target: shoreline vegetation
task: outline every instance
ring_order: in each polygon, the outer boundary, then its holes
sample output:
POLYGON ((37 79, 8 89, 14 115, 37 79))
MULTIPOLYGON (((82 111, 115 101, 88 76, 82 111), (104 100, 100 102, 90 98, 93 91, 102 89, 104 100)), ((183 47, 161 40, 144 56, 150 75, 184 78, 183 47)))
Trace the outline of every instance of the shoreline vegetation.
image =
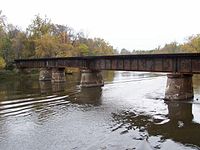
MULTIPOLYGON (((128 50, 124 48, 120 50, 117 50, 105 40, 101 38, 90 38, 82 32, 77 32, 72 28, 66 25, 63 25, 52 23, 50 19, 46 17, 42 18, 40 15, 36 15, 28 26, 25 31, 21 30, 18 26, 8 23, 5 15, 4 15, 0 9, 0 70, 0 74, 7 72, 1 70, 15 70, 16 73, 16 69, 12 62, 15 59, 31 58, 52 57, 60 57, 83 56, 89 56, 110 55, 123 54, 121 55, 142 54, 149 54, 172 53, 196 53, 200 51, 200 34, 193 35, 187 38, 186 42, 181 44, 176 42, 175 41, 164 45, 163 47, 159 46, 157 48, 150 50, 128 50)), ((69 74, 75 70, 67 69, 69 74)))

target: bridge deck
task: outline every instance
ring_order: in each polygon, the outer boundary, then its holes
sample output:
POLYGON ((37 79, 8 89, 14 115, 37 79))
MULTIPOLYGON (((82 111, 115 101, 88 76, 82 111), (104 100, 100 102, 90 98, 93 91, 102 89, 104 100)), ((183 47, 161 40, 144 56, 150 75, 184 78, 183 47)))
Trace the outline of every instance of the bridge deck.
POLYGON ((185 73, 194 73, 199 74, 200 72, 200 53, 182 53, 178 54, 154 54, 132 55, 123 55, 103 56, 99 56, 77 57, 48 58, 28 59, 21 59, 15 60, 15 63, 18 68, 41 68, 70 67, 76 67, 84 69, 88 69, 111 70, 116 70, 135 71, 158 72, 162 72, 185 73))

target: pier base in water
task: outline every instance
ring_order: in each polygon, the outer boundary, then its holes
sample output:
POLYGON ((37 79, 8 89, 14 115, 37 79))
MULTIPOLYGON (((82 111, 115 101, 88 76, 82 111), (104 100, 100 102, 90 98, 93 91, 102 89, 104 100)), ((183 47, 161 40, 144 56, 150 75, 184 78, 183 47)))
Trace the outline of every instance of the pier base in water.
POLYGON ((104 84, 103 78, 101 72, 102 71, 96 70, 82 70, 81 73, 81 87, 94 87, 103 86, 104 84))
POLYGON ((168 116, 171 121, 181 121, 179 120, 186 122, 184 123, 189 122, 187 123, 192 122, 193 117, 192 110, 192 105, 191 103, 187 103, 173 102, 166 102, 166 103, 168 106, 168 116))
POLYGON ((52 68, 52 77, 51 81, 54 82, 65 82, 66 80, 65 72, 65 68, 52 68))
POLYGON ((41 68, 39 74, 39 81, 51 81, 52 77, 52 72, 50 68, 41 68))
POLYGON ((193 90, 192 78, 192 74, 169 74, 168 73, 167 78, 168 76, 167 83, 165 94, 165 100, 190 100, 194 97, 193 90))

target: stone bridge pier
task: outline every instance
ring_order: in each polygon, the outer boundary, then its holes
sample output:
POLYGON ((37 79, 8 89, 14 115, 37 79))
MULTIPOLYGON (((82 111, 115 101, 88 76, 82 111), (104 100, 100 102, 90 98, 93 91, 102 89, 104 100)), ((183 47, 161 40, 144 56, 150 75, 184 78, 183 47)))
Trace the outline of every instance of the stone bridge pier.
POLYGON ((104 85, 104 83, 102 75, 100 70, 82 70, 81 73, 81 83, 80 81, 81 87, 98 87, 98 86, 100 87, 104 85))
POLYGON ((52 68, 52 77, 51 81, 54 82, 65 82, 66 80, 65 72, 65 68, 52 68))
MULTIPOLYGON (((81 87, 100 87, 104 85, 104 83, 102 75, 100 70, 92 70, 86 69, 88 70, 82 70, 81 73, 81 82, 80 80, 81 87)), ((65 68, 41 68, 40 71, 39 76, 39 80, 42 81, 60 82, 65 82, 66 80, 65 72, 65 68)))
POLYGON ((39 73, 39 81, 51 81, 52 77, 52 69, 50 68, 40 68, 39 73))
POLYGON ((65 72, 65 68, 41 68, 39 74, 39 80, 41 81, 45 81, 60 82, 64 82, 66 81, 65 72))
POLYGON ((193 89, 192 78, 193 74, 182 74, 179 73, 175 74, 168 74, 167 77, 167 82, 165 94, 165 100, 191 100, 194 96, 193 89))
MULTIPOLYGON (((176 73, 172 74, 168 74, 167 77, 167 81, 165 93, 165 100, 173 101, 186 100, 191 100, 194 96, 193 89, 192 78, 193 74, 187 74, 176 73)), ((104 85, 103 76, 102 78, 101 70, 94 70, 86 69, 81 71, 81 79, 80 83, 81 87, 100 87, 104 85)), ((65 82, 66 80, 65 72, 65 68, 41 68, 40 71, 39 76, 39 80, 42 81, 61 82, 65 82)))

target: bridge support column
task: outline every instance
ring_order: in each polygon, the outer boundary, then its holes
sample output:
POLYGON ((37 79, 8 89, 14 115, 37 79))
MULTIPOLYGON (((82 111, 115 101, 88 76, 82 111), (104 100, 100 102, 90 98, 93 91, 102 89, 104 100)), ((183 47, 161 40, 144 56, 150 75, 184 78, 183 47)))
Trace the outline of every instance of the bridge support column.
POLYGON ((169 117, 171 121, 181 121, 179 120, 186 122, 191 122, 193 118, 192 109, 192 105, 191 103, 187 103, 173 102, 166 102, 166 103, 168 106, 168 117, 169 117))
POLYGON ((52 77, 52 72, 50 68, 41 68, 39 74, 39 81, 51 81, 52 77))
POLYGON ((165 94, 165 100, 190 100, 192 99, 194 95, 193 92, 192 75, 193 74, 169 74, 168 73, 167 78, 168 76, 167 83, 165 94))
POLYGON ((55 82, 65 82, 66 80, 65 72, 65 68, 52 68, 52 80, 50 81, 55 82))
POLYGON ((103 78, 100 70, 82 70, 81 73, 81 86, 84 87, 94 87, 103 86, 104 84, 103 78))

